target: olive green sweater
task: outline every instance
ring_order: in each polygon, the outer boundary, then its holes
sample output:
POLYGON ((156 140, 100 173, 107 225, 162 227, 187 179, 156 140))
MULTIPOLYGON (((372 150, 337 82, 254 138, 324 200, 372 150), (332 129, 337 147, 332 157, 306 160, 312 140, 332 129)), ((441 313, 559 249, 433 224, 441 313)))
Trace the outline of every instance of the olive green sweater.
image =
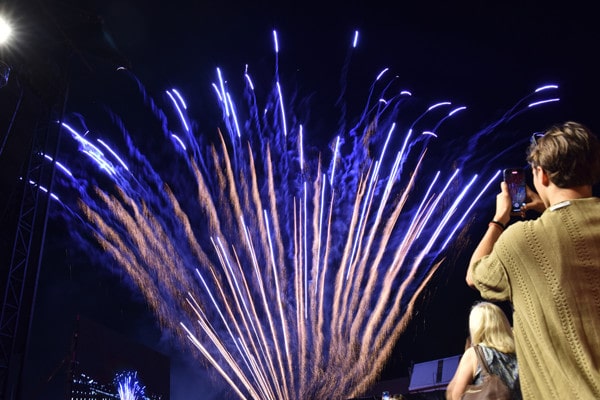
POLYGON ((585 198, 562 203, 549 208, 537 220, 518 222, 509 227, 498 239, 491 254, 472 266, 472 276, 475 286, 485 299, 500 301, 509 300, 513 305, 513 320, 517 358, 519 365, 521 389, 524 399, 600 399, 600 198, 585 198))

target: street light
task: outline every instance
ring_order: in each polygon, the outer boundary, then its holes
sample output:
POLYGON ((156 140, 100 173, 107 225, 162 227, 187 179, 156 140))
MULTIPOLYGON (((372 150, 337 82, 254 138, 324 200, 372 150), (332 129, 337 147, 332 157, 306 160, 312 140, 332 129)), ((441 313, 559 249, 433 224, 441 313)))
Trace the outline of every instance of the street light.
MULTIPOLYGON (((12 29, 10 25, 6 19, 0 16, 0 47, 2 47, 8 43, 12 34, 12 29)), ((7 84, 10 72, 10 67, 0 59, 0 88, 5 86, 7 84)))
POLYGON ((0 45, 2 45, 7 42, 12 34, 12 30, 11 26, 7 20, 4 17, 0 16, 0 45))

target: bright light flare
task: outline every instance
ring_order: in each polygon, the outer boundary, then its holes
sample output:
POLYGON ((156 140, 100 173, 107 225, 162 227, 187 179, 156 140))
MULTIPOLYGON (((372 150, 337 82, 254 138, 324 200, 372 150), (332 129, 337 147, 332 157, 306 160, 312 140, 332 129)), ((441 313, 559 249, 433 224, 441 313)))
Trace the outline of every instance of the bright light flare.
POLYGON ((0 16, 0 45, 2 45, 9 42, 10 39, 13 33, 13 30, 9 22, 2 16, 0 16))

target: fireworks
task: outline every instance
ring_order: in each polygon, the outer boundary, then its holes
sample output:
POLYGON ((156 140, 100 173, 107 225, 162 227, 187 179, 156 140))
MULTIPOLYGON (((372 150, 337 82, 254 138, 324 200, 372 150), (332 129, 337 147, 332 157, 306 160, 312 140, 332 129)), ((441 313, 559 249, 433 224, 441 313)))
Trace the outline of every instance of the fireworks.
MULTIPOLYGON (((262 93, 246 69, 243 79, 246 86, 244 106, 236 102, 220 69, 216 71, 214 94, 223 116, 222 129, 213 144, 200 134, 188 115, 186 103, 177 89, 166 91, 170 103, 164 112, 149 96, 143 96, 160 130, 134 134, 127 129, 127 116, 113 118, 114 127, 124 135, 123 148, 113 148, 110 139, 94 139, 95 133, 81 134, 84 122, 63 122, 64 132, 71 137, 82 155, 75 172, 63 158, 57 160, 59 188, 54 195, 70 220, 92 235, 101 255, 110 257, 138 285, 163 327, 179 337, 183 346, 217 371, 240 398, 275 399, 339 398, 357 396, 374 382, 411 317, 415 301, 443 260, 443 250, 450 244, 479 197, 499 175, 463 177, 459 167, 436 166, 427 156, 428 143, 437 139, 442 122, 466 110, 449 102, 435 103, 408 121, 401 111, 413 98, 405 89, 393 93, 384 71, 376 77, 362 114, 332 137, 331 150, 325 152, 307 145, 305 125, 289 109, 278 75, 272 88, 262 93), (76 204, 62 198, 61 192, 75 194, 76 204), (142 151, 150 140, 159 143, 153 151, 142 151), (424 130, 424 121, 435 128, 424 130)), ((526 109, 524 101, 556 87, 548 87, 519 101, 502 119, 476 134, 468 146, 526 109)))
POLYGON ((120 400, 140 400, 145 399, 145 388, 141 386, 138 380, 136 372, 127 371, 122 373, 117 374, 115 378, 115 383, 120 400))

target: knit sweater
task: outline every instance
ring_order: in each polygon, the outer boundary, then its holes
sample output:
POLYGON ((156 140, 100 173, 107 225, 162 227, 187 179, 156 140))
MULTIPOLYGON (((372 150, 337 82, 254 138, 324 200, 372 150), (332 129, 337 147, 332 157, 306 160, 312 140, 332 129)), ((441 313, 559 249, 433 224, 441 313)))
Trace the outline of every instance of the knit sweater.
POLYGON ((513 305, 513 321, 521 388, 524 399, 600 399, 600 199, 594 197, 561 203, 549 208, 536 220, 518 222, 509 227, 498 239, 490 255, 484 257, 472 266, 472 279, 484 299, 500 301, 509 300, 513 305))

